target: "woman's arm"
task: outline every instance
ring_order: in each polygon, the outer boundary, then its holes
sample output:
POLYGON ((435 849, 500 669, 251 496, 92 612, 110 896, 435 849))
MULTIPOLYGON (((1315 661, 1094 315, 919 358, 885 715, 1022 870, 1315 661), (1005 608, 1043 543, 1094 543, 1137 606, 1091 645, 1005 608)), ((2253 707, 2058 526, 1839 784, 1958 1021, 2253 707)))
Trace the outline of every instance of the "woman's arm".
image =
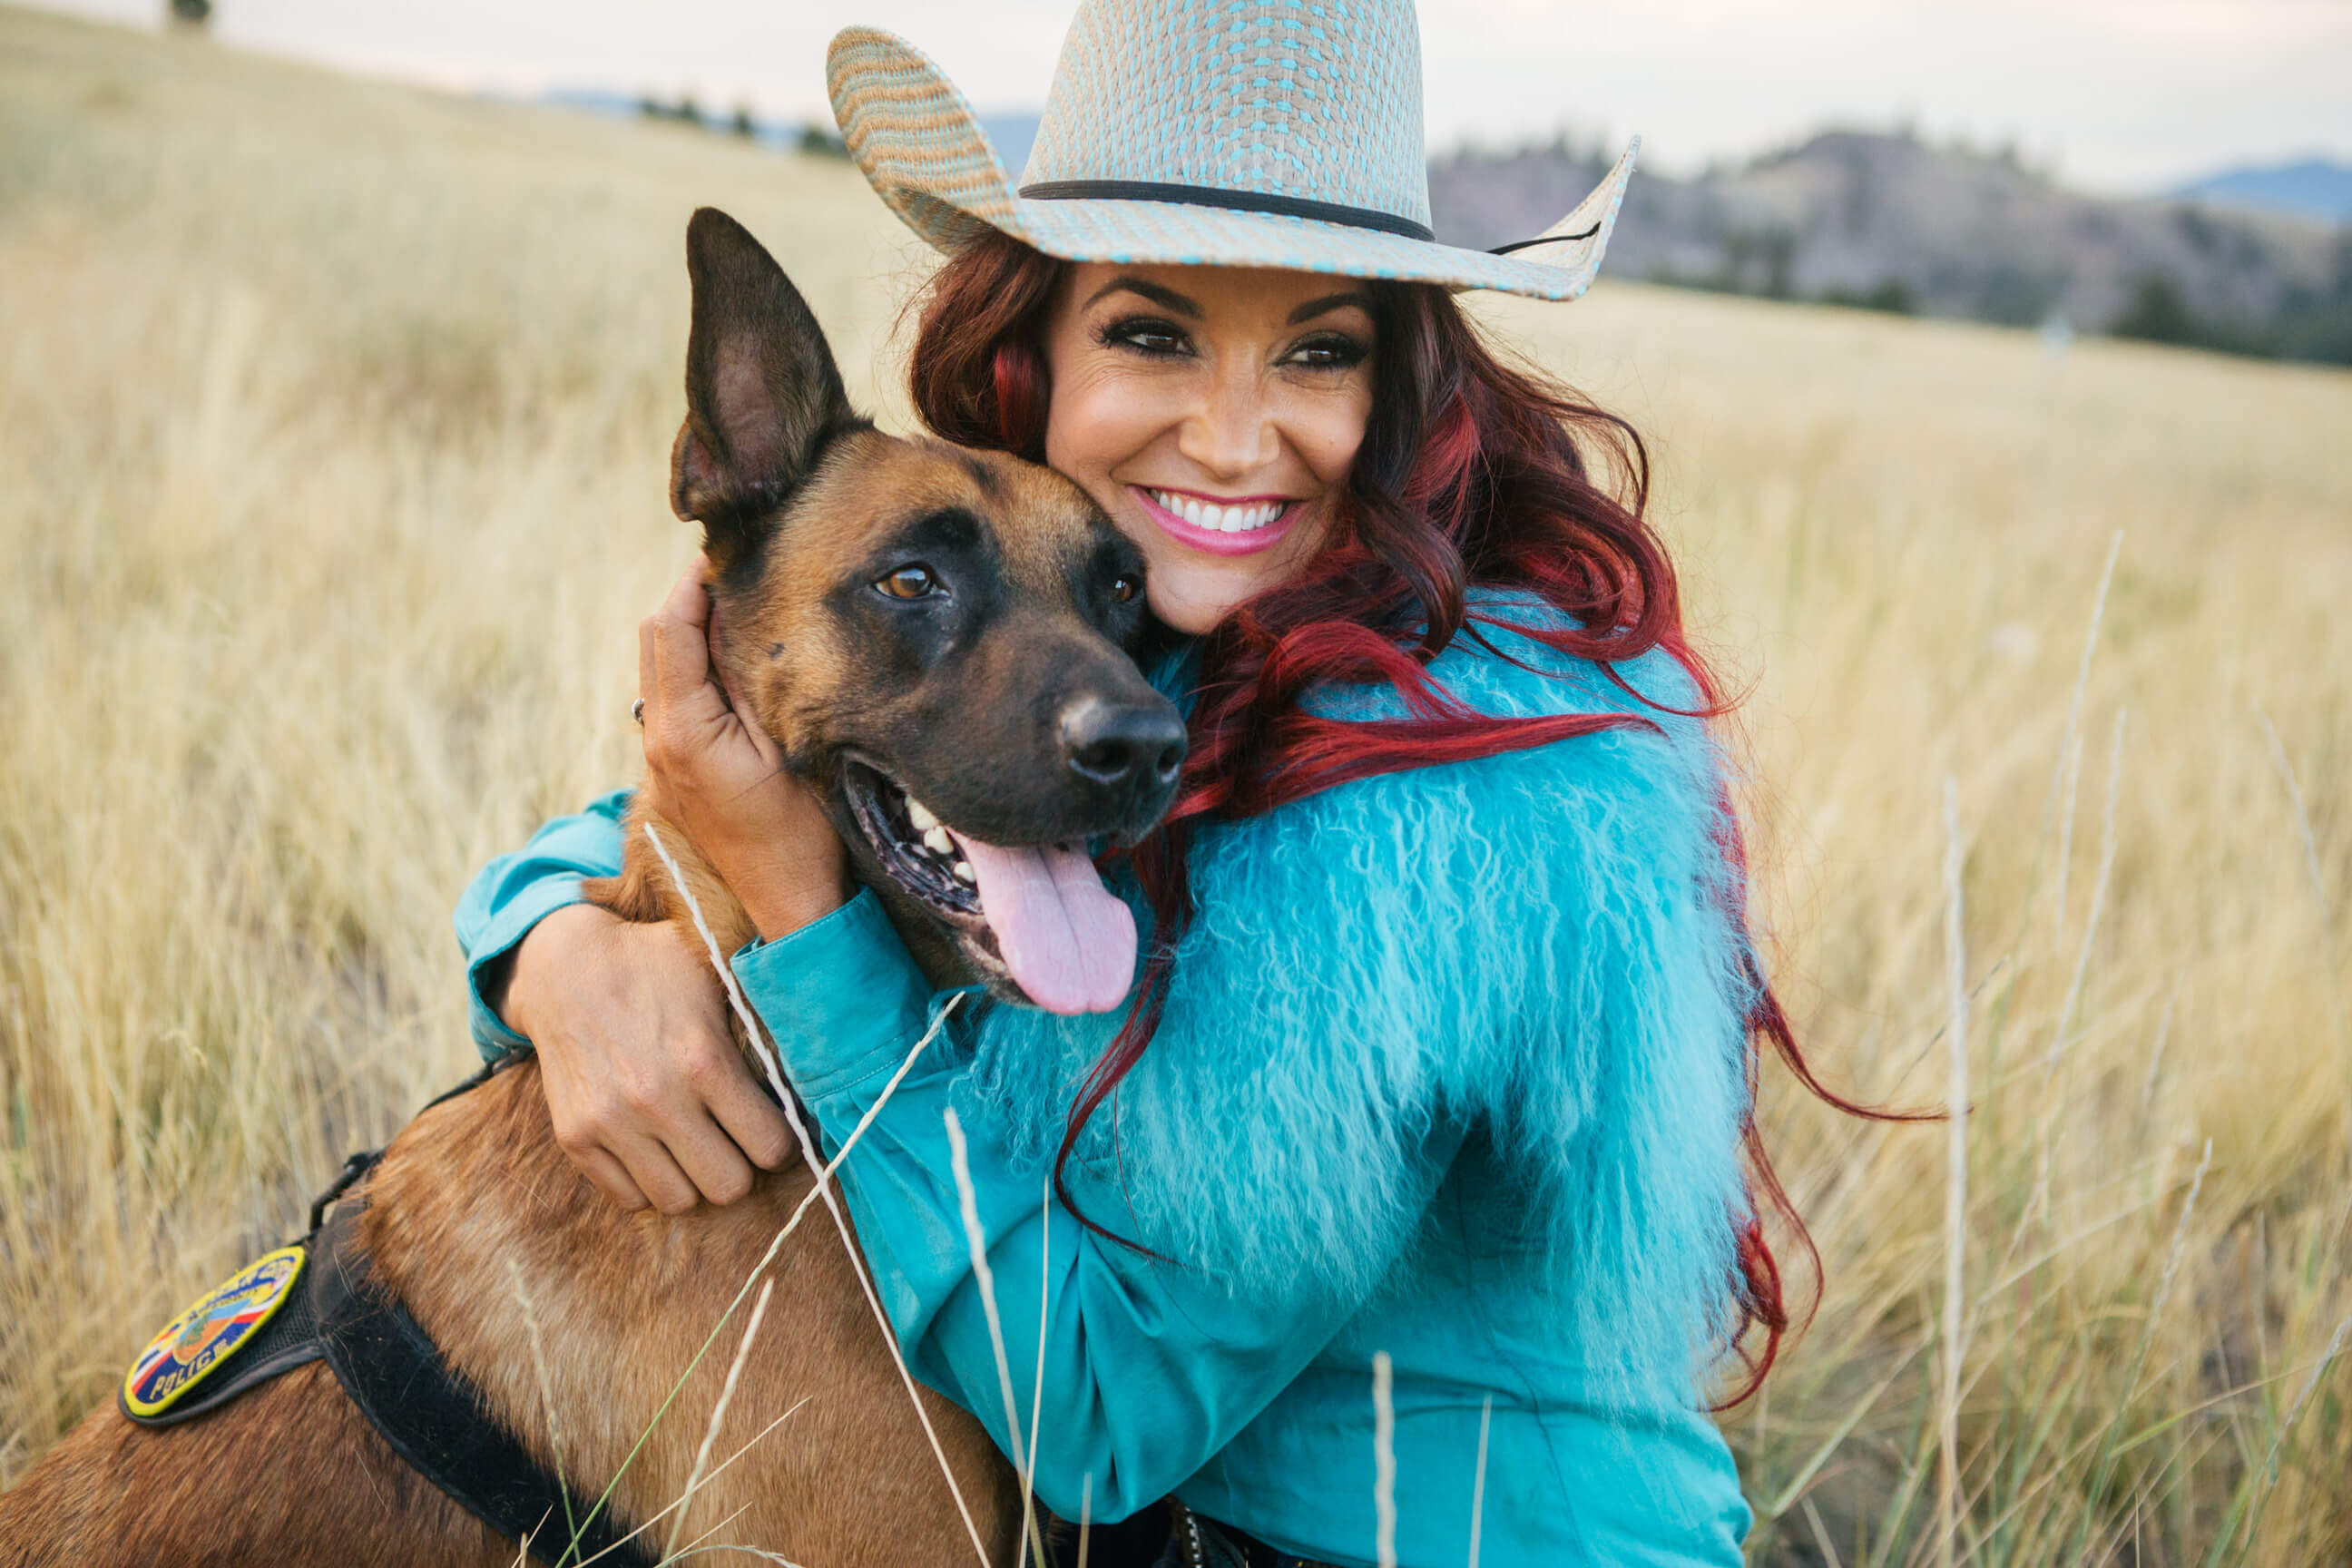
POLYGON ((467 959, 475 1039, 487 1058, 536 1048, 557 1142, 592 1181, 623 1206, 683 1213, 699 1199, 729 1204, 750 1191, 755 1165, 772 1169, 792 1152, 788 1125, 751 1079, 731 1042, 721 986, 702 953, 687 949, 666 926, 631 923, 580 900, 581 881, 618 872, 629 791, 616 791, 542 826, 521 850, 494 858, 475 877, 457 908, 454 925, 467 959))
MULTIPOLYGON (((1055 1511, 1075 1518, 1086 1495, 1097 1518, 1118 1519, 1165 1495, 1209 1459, 1297 1376, 1362 1303, 1358 1280, 1385 1275, 1454 1153, 1458 1131, 1425 1125, 1398 1160, 1402 1189, 1382 1194, 1385 1222, 1355 1238, 1364 1252, 1349 1270, 1301 1268, 1239 1283, 1187 1258, 1156 1259, 1090 1232, 1045 1192, 1045 1172, 1010 1148, 1009 1128, 963 1101, 970 1174, 992 1274, 1018 1423, 1009 1422, 981 1287, 967 1249, 944 1116, 966 1072, 958 1044, 937 1038, 877 1112, 840 1173, 860 1238, 912 1369, 979 1417, 1005 1453, 1024 1464, 1035 1425, 1036 1490, 1055 1511), (1044 1405, 1034 1409, 1042 1347, 1044 1405)), ((923 981, 871 893, 791 937, 745 951, 735 967, 832 1150, 870 1112, 936 1013, 923 981)), ((1088 1217, 1131 1233, 1118 1191, 1072 1161, 1066 1174, 1088 1217)))
POLYGON ((455 910, 453 924, 467 963, 472 1031, 477 1046, 488 1061, 530 1047, 530 1040, 509 1023, 503 1010, 516 950, 547 916, 580 901, 580 885, 586 879, 616 875, 621 867, 623 823, 631 792, 617 789, 598 798, 579 814, 554 818, 542 826, 520 849, 493 858, 472 879, 455 910))

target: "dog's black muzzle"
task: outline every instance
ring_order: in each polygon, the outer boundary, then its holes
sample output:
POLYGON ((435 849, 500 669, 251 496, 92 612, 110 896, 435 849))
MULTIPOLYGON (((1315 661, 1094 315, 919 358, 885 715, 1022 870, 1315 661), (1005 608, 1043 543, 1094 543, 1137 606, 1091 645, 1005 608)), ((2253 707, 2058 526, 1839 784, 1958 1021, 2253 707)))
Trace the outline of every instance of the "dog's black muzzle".
POLYGON ((1186 752, 1186 730, 1172 705, 1155 696, 1151 703, 1121 703, 1089 695, 1071 703, 1061 715, 1058 735, 1064 763, 1088 805, 1084 815, 1097 820, 1120 823, 1129 834, 1157 821, 1171 802, 1186 752))

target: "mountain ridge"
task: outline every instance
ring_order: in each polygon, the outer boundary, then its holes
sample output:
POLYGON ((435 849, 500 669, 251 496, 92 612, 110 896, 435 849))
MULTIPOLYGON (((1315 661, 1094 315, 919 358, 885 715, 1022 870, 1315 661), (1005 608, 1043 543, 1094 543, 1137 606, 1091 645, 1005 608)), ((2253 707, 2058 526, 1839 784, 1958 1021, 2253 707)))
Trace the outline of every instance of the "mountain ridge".
MULTIPOLYGON (((1743 164, 1713 169, 1691 179, 1643 174, 1630 185, 1609 252, 1609 271, 1622 276, 1765 297, 1853 304, 2014 324, 2063 320, 2069 327, 2283 357, 2352 363, 2352 232, 2309 219, 2199 199, 2096 197, 2068 190, 2011 153, 1932 145, 1909 133, 1833 129, 1743 164)), ((1431 163, 1433 226, 1445 242, 1485 248, 1542 232, 1606 174, 1605 152, 1562 141, 1509 151, 1458 150, 1431 163)))
POLYGON ((2271 163, 2233 165, 2181 184, 2169 193, 2177 198, 2205 201, 2235 207, 2302 216, 2330 223, 2352 222, 2352 164, 2321 155, 2271 163))

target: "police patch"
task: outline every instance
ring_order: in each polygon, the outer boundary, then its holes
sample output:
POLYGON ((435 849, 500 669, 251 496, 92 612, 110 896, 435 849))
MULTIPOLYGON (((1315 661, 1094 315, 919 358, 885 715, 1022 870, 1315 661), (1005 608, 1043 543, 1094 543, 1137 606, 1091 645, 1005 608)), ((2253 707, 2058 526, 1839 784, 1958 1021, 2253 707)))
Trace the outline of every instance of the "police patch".
POLYGON ((138 1356, 124 1381, 122 1397, 126 1410, 136 1417, 161 1415, 226 1363, 266 1325, 286 1301, 307 1258, 303 1247, 294 1246, 275 1250, 238 1272, 169 1321, 138 1356))

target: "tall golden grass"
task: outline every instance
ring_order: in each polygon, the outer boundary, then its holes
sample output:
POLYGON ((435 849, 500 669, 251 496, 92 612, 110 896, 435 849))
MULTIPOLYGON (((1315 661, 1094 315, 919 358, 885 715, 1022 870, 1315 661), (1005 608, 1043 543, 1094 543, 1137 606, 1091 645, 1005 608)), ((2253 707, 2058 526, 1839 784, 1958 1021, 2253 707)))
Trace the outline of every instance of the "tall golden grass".
MULTIPOLYGON (((1968 1095, 1963 1226, 1947 1233, 1947 1131, 1846 1120, 1767 1069, 1760 1116, 1827 1274, 1819 1316, 1758 1398, 1724 1417, 1760 1517, 1750 1554, 1774 1563, 2341 1563, 2352 1548, 2352 378, 2092 342, 2055 354, 2028 335, 1603 285, 1574 309, 1482 303, 1494 326, 1649 433, 1701 637, 1741 681, 1761 912, 1811 1058, 1831 1082, 1874 1102, 1934 1108, 1948 1096, 1948 895, 1959 894, 1968 1095), (1951 780, 1961 877, 1947 889, 1944 781, 1951 780)), ((845 165, 775 156, 693 132, 431 98, 147 37, 0 10, 0 1484, 102 1397, 135 1343, 196 1289, 287 1232, 347 1150, 378 1141, 470 1059, 447 911, 470 868, 550 814, 632 774, 633 625, 692 547, 663 502, 685 322, 683 219, 710 202, 746 220, 811 295, 863 400, 897 417, 892 316, 922 258, 845 165)))

